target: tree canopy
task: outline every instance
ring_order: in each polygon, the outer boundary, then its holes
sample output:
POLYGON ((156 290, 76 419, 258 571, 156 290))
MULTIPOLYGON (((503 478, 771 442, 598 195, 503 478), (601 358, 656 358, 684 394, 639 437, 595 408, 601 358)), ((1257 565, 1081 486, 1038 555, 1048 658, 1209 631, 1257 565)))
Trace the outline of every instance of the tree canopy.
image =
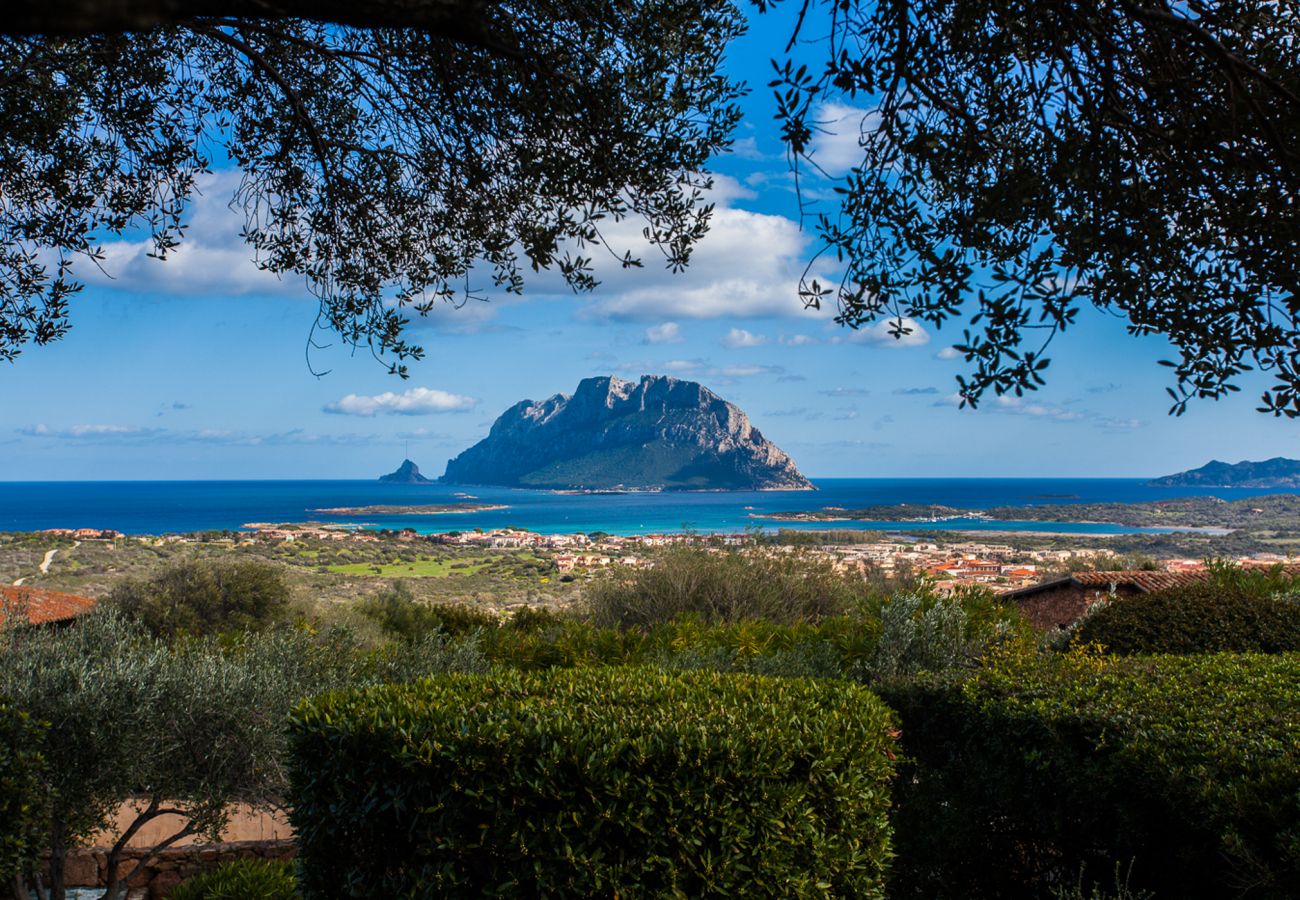
POLYGON ((822 101, 844 97, 862 104, 861 160, 840 186, 841 208, 816 220, 824 252, 843 263, 837 285, 806 277, 800 291, 807 304, 836 303, 839 322, 854 327, 885 319, 904 332, 907 318, 936 325, 961 319, 968 325, 958 346, 971 370, 958 381, 963 402, 973 406, 989 391, 1021 393, 1042 384, 1048 346, 1089 303, 1127 319, 1130 333, 1166 335, 1176 349, 1172 412, 1181 413, 1191 397, 1221 398, 1248 368, 1266 369, 1277 379, 1260 408, 1278 415, 1300 415, 1300 5, 1262 0, 802 0, 796 38, 811 46, 824 65, 811 68, 787 59, 773 81, 786 147, 797 165, 816 164, 809 154, 822 101))
MULTIPOLYGON (((575 290, 594 287, 590 252, 603 246, 602 223, 627 217, 643 219, 645 239, 676 268, 685 265, 709 218, 705 161, 726 146, 736 119, 738 87, 720 73, 721 54, 744 22, 728 0, 619 0, 615 2, 448 0, 290 4, 200 2, 55 0, 50 3, 20 2, 0 32, 0 359, 13 359, 27 344, 47 344, 67 331, 70 298, 80 289, 72 263, 98 262, 105 237, 146 231, 159 258, 177 249, 195 182, 218 153, 232 158, 244 176, 232 202, 245 213, 244 236, 261 268, 301 279, 320 302, 318 324, 354 345, 366 345, 400 374, 422 351, 403 336, 404 309, 426 312, 439 302, 463 303, 485 284, 519 292, 524 268, 556 268, 575 290)), ((625 267, 641 263, 627 248, 608 248, 625 267)))
MULTIPOLYGON (((476 283, 519 292, 525 268, 556 268, 576 290, 595 287, 591 253, 609 249, 621 266, 641 265, 628 249, 604 245, 602 222, 636 216, 671 268, 683 267, 708 224, 706 160, 727 147, 740 88, 721 72, 722 53, 743 22, 728 0, 616 0, 509 3, 492 0, 373 0, 265 5, 249 0, 19 1, 0 33, 0 358, 65 332, 77 257, 96 260, 104 236, 145 228, 159 257, 176 249, 195 182, 217 151, 231 156, 244 174, 233 203, 246 213, 245 236, 262 268, 300 278, 321 303, 317 324, 375 352, 398 374, 423 351, 403 337, 404 313, 474 298, 476 283)), ((1224 397, 1251 368, 1275 376, 1260 410, 1300 417, 1300 6, 1257 0, 799 0, 797 25, 772 81, 783 137, 796 168, 808 165, 822 103, 843 97, 862 108, 861 161, 839 185, 840 209, 816 219, 823 252, 838 262, 835 283, 805 277, 800 294, 809 306, 835 303, 840 323, 854 328, 885 320, 900 337, 915 323, 962 323, 967 373, 958 379, 963 403, 1042 385, 1051 342, 1090 304, 1124 319, 1131 333, 1164 335, 1174 344, 1172 412, 1182 413, 1191 399, 1224 397)), ((761 12, 782 0, 752 0, 761 12)))

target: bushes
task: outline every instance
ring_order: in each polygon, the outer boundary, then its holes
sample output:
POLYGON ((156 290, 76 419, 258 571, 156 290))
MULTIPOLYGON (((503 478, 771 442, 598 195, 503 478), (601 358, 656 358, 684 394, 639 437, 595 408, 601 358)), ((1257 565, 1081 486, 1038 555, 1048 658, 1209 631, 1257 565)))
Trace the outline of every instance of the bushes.
POLYGON ((401 640, 416 640, 436 631, 455 637, 465 636, 481 629, 495 629, 500 622, 494 614, 463 605, 423 603, 414 599, 406 585, 399 580, 389 589, 357 605, 361 614, 377 624, 386 636, 401 640))
POLYGON ((447 676, 412 684, 325 695, 300 705, 293 718, 292 820, 297 833, 308 897, 371 896, 827 896, 881 897, 889 851, 887 813, 891 750, 889 711, 872 695, 852 685, 697 673, 675 677, 641 668, 530 673, 502 672, 487 677, 447 676))
POLYGON ((666 551, 653 567, 609 574, 594 581, 586 594, 589 616, 595 624, 608 627, 645 627, 692 615, 711 623, 759 619, 782 623, 811 622, 846 612, 865 593, 865 582, 848 578, 834 571, 830 561, 814 559, 798 553, 762 553, 710 552, 704 549, 684 547, 666 551))
POLYGON ((10 884, 15 876, 25 872, 40 850, 40 837, 44 814, 45 791, 43 785, 45 761, 37 749, 40 745, 44 727, 0 698, 0 884, 10 884))
POLYGON ((223 864, 183 882, 170 892, 168 900, 295 900, 298 896, 293 864, 288 862, 272 862, 257 860, 240 860, 223 864))
POLYGON ((1300 650, 1300 591, 1285 581, 1280 582, 1262 573, 1222 573, 1210 582, 1116 600, 1088 616, 1078 627, 1075 641, 1097 643, 1116 654, 1164 653, 1179 654, 1227 651, 1273 653, 1300 650))
POLYGON ((258 630, 286 620, 289 608, 289 592, 278 566, 256 561, 219 562, 208 560, 192 560, 175 565, 146 580, 132 579, 118 584, 108 596, 106 602, 159 637, 173 637, 178 634, 203 635, 229 631, 258 630))
POLYGON ((1189 657, 1103 657, 1077 652, 1063 656, 1001 655, 963 686, 935 684, 888 688, 883 695, 900 712, 907 764, 900 773, 895 824, 898 854, 897 897, 1039 897, 1075 881, 1080 871, 1109 887, 1115 862, 1132 862, 1133 890, 1152 889, 1162 897, 1292 897, 1300 878, 1300 657, 1226 654, 1189 657))

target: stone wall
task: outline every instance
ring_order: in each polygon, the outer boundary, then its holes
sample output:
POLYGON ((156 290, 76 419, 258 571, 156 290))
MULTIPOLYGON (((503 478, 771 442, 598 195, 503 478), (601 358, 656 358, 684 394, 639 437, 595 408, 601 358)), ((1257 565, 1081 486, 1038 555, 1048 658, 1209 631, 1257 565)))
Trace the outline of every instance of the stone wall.
MULTIPOLYGON (((124 874, 129 873, 130 900, 162 900, 179 882, 226 862, 242 859, 285 860, 295 858, 297 845, 290 839, 255 841, 236 841, 217 844, 196 844, 168 848, 140 869, 139 862, 149 851, 139 848, 128 848, 124 853, 122 868, 124 874)), ((66 882, 69 887, 104 887, 108 852, 107 848, 80 848, 69 852, 66 861, 66 882)))

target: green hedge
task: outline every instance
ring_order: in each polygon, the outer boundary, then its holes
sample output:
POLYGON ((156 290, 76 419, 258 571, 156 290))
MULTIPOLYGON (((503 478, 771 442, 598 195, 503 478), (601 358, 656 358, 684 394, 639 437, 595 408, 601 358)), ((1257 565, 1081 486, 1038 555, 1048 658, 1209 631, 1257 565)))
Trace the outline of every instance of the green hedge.
POLYGON ((866 689, 839 683, 699 673, 676 676, 638 667, 445 677, 323 696, 302 703, 293 718, 291 799, 306 896, 755 897, 881 897, 890 850, 887 816, 892 761, 891 715, 866 689))
POLYGON ((1039 897, 1084 875, 1110 884, 1116 863, 1132 864, 1131 885, 1165 898, 1295 897, 1300 881, 1300 655, 1212 655, 1177 657, 1101 657, 1083 652, 1043 659, 1008 651, 963 685, 914 685, 882 691, 901 716, 906 762, 900 772, 895 819, 897 897, 1039 897))
POLYGON ((1268 591, 1268 584, 1251 584, 1252 579, 1244 578, 1212 582, 1116 600, 1081 622, 1075 640, 1101 644, 1110 652, 1120 654, 1166 653, 1177 654, 1229 651, 1273 653, 1300 650, 1300 591, 1268 591))
POLYGON ((45 761, 39 752, 44 727, 0 698, 0 884, 7 884, 15 876, 26 869, 41 847, 40 834, 45 811, 43 806, 45 761))

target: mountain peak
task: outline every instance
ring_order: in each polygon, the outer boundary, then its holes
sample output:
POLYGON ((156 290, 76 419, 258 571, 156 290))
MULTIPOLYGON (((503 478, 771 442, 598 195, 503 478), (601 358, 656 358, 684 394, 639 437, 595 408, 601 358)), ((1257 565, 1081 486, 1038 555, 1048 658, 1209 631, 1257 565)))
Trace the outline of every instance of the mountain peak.
POLYGON ((432 480, 422 475, 417 465, 409 459, 404 459, 400 466, 393 472, 379 477, 379 482, 408 484, 421 483, 432 483, 432 480))
POLYGON ((488 437, 449 462, 443 483, 571 489, 716 490, 812 489, 812 485, 797 469, 791 459, 753 428, 744 412, 700 384, 662 375, 645 375, 638 381, 626 381, 612 375, 583 379, 572 395, 556 394, 541 402, 521 401, 502 414, 492 426, 488 437))

